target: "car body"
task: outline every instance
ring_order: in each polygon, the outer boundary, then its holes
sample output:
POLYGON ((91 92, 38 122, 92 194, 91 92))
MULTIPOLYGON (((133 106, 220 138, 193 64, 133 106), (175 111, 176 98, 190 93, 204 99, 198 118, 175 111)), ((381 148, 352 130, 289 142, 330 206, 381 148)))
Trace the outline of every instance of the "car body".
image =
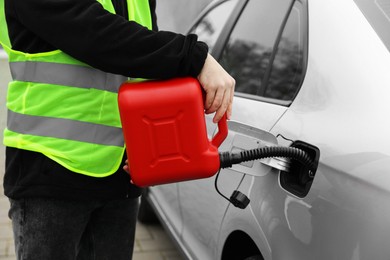
MULTIPOLYGON (((319 157, 318 167, 312 181, 302 183, 296 180, 294 170, 275 165, 273 160, 258 160, 242 163, 220 171, 217 184, 221 193, 229 197, 233 190, 239 190, 251 200, 245 209, 236 208, 216 192, 215 177, 149 187, 143 201, 150 204, 187 258, 205 260, 209 259, 324 260, 334 259, 345 260, 390 259, 390 124, 388 118, 390 110, 390 0, 296 0, 219 0, 211 3, 201 14, 189 31, 197 33, 210 47, 210 51, 237 81, 232 118, 229 122, 229 135, 219 148, 220 151, 246 150, 263 146, 277 146, 288 147, 298 141, 308 145, 319 157)), ((217 130, 210 116, 206 116, 209 139, 217 130)))

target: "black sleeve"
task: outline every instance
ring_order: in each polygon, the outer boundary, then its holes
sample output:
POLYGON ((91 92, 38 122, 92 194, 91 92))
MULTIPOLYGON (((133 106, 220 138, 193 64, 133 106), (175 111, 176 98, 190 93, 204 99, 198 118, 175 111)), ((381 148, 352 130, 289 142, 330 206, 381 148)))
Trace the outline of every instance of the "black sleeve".
MULTIPOLYGON (((197 76, 203 66, 207 53, 207 45, 197 41, 197 35, 184 35, 163 31, 158 32, 150 30, 134 22, 128 21, 122 17, 108 12, 95 0, 7 0, 6 10, 11 9, 19 23, 28 31, 51 46, 64 52, 96 68, 109 72, 137 78, 167 78, 181 76, 197 76)), ((18 35, 11 37, 11 41, 17 39, 18 35)))
POLYGON ((156 0, 149 0, 150 10, 151 8, 152 21, 153 25, 152 23, 152 28, 154 31, 158 31, 158 25, 156 13, 156 0))

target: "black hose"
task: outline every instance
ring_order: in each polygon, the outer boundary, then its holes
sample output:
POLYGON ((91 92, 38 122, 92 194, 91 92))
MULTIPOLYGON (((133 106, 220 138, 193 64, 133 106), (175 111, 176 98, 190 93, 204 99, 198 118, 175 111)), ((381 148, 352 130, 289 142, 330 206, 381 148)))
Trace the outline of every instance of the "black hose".
POLYGON ((232 167, 232 165, 247 161, 272 157, 279 157, 290 158, 298 161, 308 167, 310 171, 315 171, 315 166, 312 160, 308 154, 304 151, 300 149, 293 147, 285 147, 273 146, 271 147, 263 147, 255 149, 249 150, 245 150, 240 152, 234 153, 226 152, 220 153, 220 168, 225 168, 232 167))

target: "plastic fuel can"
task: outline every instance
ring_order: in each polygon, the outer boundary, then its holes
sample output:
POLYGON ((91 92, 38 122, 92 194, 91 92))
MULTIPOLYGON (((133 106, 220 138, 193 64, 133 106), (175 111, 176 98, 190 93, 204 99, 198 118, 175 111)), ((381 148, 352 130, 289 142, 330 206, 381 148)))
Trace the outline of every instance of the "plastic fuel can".
POLYGON ((219 121, 217 133, 210 141, 207 135, 202 88, 196 79, 187 77, 188 78, 178 78, 162 81, 146 81, 133 83, 127 82, 122 84, 119 91, 118 102, 132 181, 138 186, 142 187, 212 177, 220 169, 220 162, 218 148, 227 136, 228 132, 226 115, 219 121))

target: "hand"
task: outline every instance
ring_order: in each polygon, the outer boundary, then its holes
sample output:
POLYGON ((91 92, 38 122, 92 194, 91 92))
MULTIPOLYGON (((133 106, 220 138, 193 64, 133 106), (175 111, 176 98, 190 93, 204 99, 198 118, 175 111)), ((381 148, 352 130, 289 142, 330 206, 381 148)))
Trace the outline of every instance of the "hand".
POLYGON ((199 81, 206 93, 205 106, 205 112, 208 114, 216 112, 212 122, 216 123, 220 120, 225 113, 227 114, 227 119, 230 119, 232 112, 232 107, 234 92, 235 85, 235 81, 209 53, 204 65, 198 77, 199 81))
POLYGON ((130 173, 128 164, 128 160, 126 159, 124 167, 123 165, 123 170, 127 172, 129 175, 130 173))
MULTIPOLYGON (((125 170, 130 176, 130 171, 128 163, 128 159, 126 159, 125 164, 123 167, 124 172, 125 170)), ((133 184, 134 184, 132 180, 130 178, 130 183, 133 184)))

